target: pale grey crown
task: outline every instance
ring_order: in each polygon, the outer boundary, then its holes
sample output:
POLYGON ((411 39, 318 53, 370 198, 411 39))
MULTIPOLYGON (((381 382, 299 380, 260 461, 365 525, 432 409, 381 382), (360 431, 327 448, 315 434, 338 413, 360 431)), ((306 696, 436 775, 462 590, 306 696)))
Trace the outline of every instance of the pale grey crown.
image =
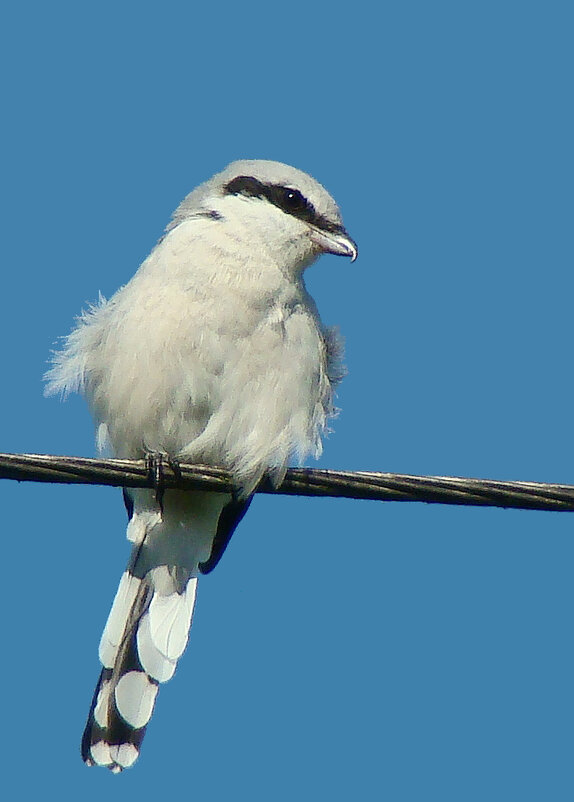
MULTIPOLYGON (((283 163, 266 160, 240 160, 231 163, 222 171, 195 189, 186 197, 175 211, 167 230, 172 229, 184 220, 199 212, 208 213, 212 211, 213 201, 229 193, 229 187, 235 179, 243 177, 249 179, 266 187, 287 188, 298 191, 304 199, 314 211, 318 219, 329 228, 338 229, 342 226, 341 214, 335 201, 322 185, 306 173, 283 163)), ((256 190, 252 190, 249 194, 254 195, 256 190)))

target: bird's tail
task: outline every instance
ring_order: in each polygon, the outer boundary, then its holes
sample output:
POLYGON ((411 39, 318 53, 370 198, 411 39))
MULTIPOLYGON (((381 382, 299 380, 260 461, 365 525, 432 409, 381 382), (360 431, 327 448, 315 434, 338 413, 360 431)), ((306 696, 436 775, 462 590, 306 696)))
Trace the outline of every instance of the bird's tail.
POLYGON ((179 658, 185 649, 194 606, 197 581, 197 577, 177 578, 171 566, 159 566, 140 579, 127 570, 123 575, 101 640, 99 654, 103 667, 93 699, 82 743, 82 757, 87 764, 105 766, 116 772, 131 765, 137 759, 146 728, 152 714, 160 682, 165 682, 173 676, 179 658))
MULTIPOLYGON (((170 679, 186 646, 194 608, 199 562, 208 558, 222 502, 213 509, 215 493, 204 505, 200 494, 186 494, 182 505, 175 491, 167 491, 162 512, 136 505, 128 530, 128 537, 136 542, 127 570, 123 574, 100 642, 99 655, 103 667, 94 695, 82 741, 82 756, 87 765, 106 766, 115 773, 132 765, 138 757, 142 741, 154 707, 159 684, 170 679)), ((136 491, 144 498, 147 491, 136 491)))

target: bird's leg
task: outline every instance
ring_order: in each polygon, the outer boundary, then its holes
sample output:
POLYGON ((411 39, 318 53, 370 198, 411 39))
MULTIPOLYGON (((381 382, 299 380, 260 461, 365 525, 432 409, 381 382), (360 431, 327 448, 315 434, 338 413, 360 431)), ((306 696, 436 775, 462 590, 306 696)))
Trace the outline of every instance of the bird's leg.
POLYGON ((162 452, 151 452, 146 455, 146 461, 149 478, 152 483, 155 490, 155 500, 163 516, 163 499, 165 491, 165 465, 167 464, 173 472, 177 480, 180 480, 182 476, 178 461, 172 456, 162 452))
POLYGON ((182 480, 182 475, 179 462, 176 458, 170 455, 165 455, 165 458, 169 466, 173 472, 176 479, 178 481, 182 480))
POLYGON ((164 475, 164 463, 165 455, 159 451, 154 453, 148 453, 145 458, 149 477, 155 491, 155 500, 163 517, 163 498, 165 490, 164 475))

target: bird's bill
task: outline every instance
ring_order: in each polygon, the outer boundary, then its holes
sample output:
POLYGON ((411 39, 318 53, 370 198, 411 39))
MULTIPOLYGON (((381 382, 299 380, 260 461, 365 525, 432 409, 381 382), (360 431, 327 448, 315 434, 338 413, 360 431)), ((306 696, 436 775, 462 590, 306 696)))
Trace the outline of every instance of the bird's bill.
POLYGON ((322 252, 351 257, 351 262, 356 260, 358 253, 358 248, 356 244, 344 228, 334 232, 312 227, 310 237, 313 243, 320 247, 322 252))

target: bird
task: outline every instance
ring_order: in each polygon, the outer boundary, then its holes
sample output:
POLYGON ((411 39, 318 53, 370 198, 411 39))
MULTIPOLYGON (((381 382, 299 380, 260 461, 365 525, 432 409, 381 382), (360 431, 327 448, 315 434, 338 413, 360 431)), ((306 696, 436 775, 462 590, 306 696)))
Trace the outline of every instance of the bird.
POLYGON ((128 516, 127 538, 133 544, 129 564, 122 576, 100 641, 99 656, 102 666, 82 740, 83 762, 119 773, 136 762, 160 685, 170 679, 187 644, 199 576, 214 569, 264 476, 278 487, 289 464, 320 456, 329 419, 335 415, 334 390, 344 374, 341 338, 336 328, 323 325, 302 274, 323 252, 357 259, 357 245, 345 229, 338 206, 327 190, 307 173, 277 161, 237 160, 192 191, 178 206, 158 243, 131 279, 108 300, 102 298, 80 314, 73 329, 53 355, 45 394, 83 393, 94 419, 98 452, 119 458, 151 460, 157 487, 123 489, 128 516), (161 488, 161 467, 164 460, 224 467, 230 472, 234 489, 229 493, 161 488))

